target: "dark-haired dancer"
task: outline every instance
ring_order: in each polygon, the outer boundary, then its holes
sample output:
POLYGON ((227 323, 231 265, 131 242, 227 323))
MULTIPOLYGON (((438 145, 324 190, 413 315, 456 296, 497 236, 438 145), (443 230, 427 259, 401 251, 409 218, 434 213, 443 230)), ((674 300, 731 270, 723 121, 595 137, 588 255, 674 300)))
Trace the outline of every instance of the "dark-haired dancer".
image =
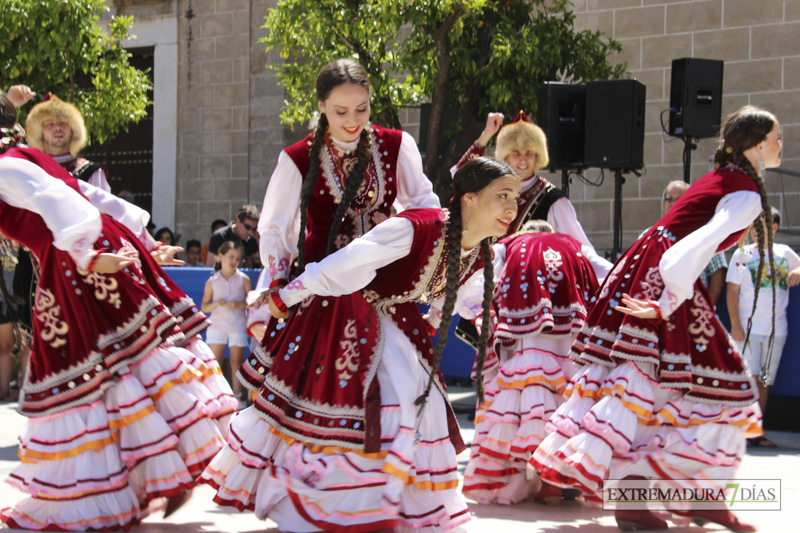
MULTIPOLYGON (((353 60, 343 59, 329 63, 322 68, 316 81, 316 94, 321 115, 314 133, 282 151, 267 190, 258 226, 261 260, 270 273, 264 281, 271 289, 282 287, 289 281, 291 272, 302 272, 304 264, 320 260, 391 216, 393 204, 398 211, 411 207, 441 207, 422 168, 422 160, 414 140, 408 133, 370 125, 370 85, 365 69, 353 60)), ((246 359, 239 372, 245 386, 252 391, 257 391, 271 362, 260 352, 246 359)), ((268 335, 275 331, 276 321, 270 321, 268 335)))
POLYGON ((396 527, 398 531, 451 529, 470 519, 468 509, 458 490, 456 454, 465 449, 437 367, 446 341, 446 331, 460 295, 458 289, 475 276, 487 276, 482 312, 488 322, 492 285, 489 238, 503 235, 516 214, 520 180, 506 164, 481 157, 461 167, 453 180, 455 193, 450 209, 411 209, 385 222, 322 261, 308 265, 304 273, 278 292, 265 293, 274 317, 290 317, 274 337, 266 336, 260 348, 275 356, 254 404, 232 421, 229 445, 201 476, 219 488, 215 502, 254 510, 259 517, 273 519, 282 530, 360 532, 396 527), (430 301, 441 310, 442 338, 434 349, 416 303, 421 301, 430 301), (340 298, 347 306, 336 305, 337 313, 328 312, 340 298))
POLYGON ((35 338, 18 410, 29 419, 20 441, 21 464, 10 474, 8 482, 31 496, 2 512, 1 520, 13 528, 75 530, 129 528, 141 519, 141 511, 153 498, 170 497, 169 510, 183 501, 197 475, 224 442, 216 420, 221 405, 201 382, 204 376, 185 362, 196 358, 173 344, 185 338, 174 316, 144 280, 143 263, 154 258, 136 251, 137 236, 103 216, 79 192, 77 181, 49 157, 34 149, 22 148, 25 132, 16 125, 16 110, 0 92, 0 199, 0 231, 32 250, 40 266, 39 284, 36 292, 33 333, 35 338))
MULTIPOLYGON (((723 142, 715 154, 716 170, 696 181, 660 221, 627 250, 612 269, 570 354, 583 368, 571 381, 568 401, 555 413, 548 428, 553 432, 539 447, 530 461, 544 479, 559 486, 581 488, 588 497, 596 497, 603 480, 632 478, 685 479, 731 479, 745 449, 745 437, 762 433, 756 387, 734 345, 717 319, 706 288, 696 280, 712 255, 734 244, 760 211, 768 221, 766 234, 759 232, 760 244, 767 240, 772 250, 772 216, 762 179, 763 170, 780 165, 781 136, 778 120, 765 110, 746 105, 728 118, 722 130, 723 142)), ((667 528, 666 522, 647 510, 619 511, 614 514, 621 528, 667 528)), ((736 531, 754 531, 753 527, 740 523, 730 511, 693 509, 687 512, 698 522, 714 521, 736 531)), ((764 266, 763 255, 757 274, 760 280, 764 266)))
MULTIPOLYGON (((481 503, 509 504, 524 500, 541 485, 535 476, 529 476, 527 464, 533 452, 547 435, 545 424, 564 401, 563 392, 578 367, 569 359, 570 346, 585 322, 590 299, 599 286, 589 256, 594 250, 568 235, 555 233, 551 225, 541 219, 526 223, 522 230, 499 241, 494 247, 495 290, 493 304, 497 317, 493 325, 492 343, 484 373, 486 400, 476 411, 475 432, 469 461, 464 476, 463 493, 481 503)), ((542 485, 534 497, 552 503, 560 502, 561 488, 542 485)))

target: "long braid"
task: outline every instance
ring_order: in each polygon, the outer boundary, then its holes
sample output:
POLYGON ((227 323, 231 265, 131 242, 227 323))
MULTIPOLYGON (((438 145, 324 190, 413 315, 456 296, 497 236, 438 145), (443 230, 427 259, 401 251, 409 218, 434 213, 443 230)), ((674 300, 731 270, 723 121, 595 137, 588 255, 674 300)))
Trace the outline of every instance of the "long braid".
POLYGON ((448 331, 453 315, 459 283, 461 256, 461 239, 462 235, 461 224, 461 207, 459 198, 454 198, 451 204, 447 225, 447 242, 448 248, 446 274, 445 297, 439 331, 439 336, 435 351, 434 360, 429 373, 429 379, 424 393, 415 400, 415 404, 423 408, 430 394, 435 377, 441 360, 448 335, 448 331))
POLYGON ((305 264, 305 233, 307 221, 307 211, 311 196, 313 192, 314 186, 319 176, 319 153, 324 142, 324 137, 328 124, 327 115, 321 114, 317 127, 314 134, 309 156, 309 164, 301 189, 300 214, 300 229, 298 239, 298 263, 297 276, 303 272, 305 264))
POLYGON ((333 215, 332 222, 327 245, 327 254, 333 253, 340 228, 350 204, 360 188, 365 181, 365 173, 371 157, 370 140, 368 128, 364 128, 361 132, 357 149, 358 159, 347 178, 345 186, 339 203, 333 215))
MULTIPOLYGON (((733 162, 747 174, 757 186, 761 199, 762 209, 761 220, 756 220, 755 227, 759 250, 759 262, 754 283, 755 294, 751 313, 748 323, 744 346, 749 342, 752 325, 752 320, 755 313, 760 291, 760 284, 763 274, 765 263, 765 256, 764 252, 766 244, 770 267, 769 271, 772 290, 772 324, 769 342, 771 347, 775 332, 776 273, 774 262, 773 249, 774 239, 772 211, 762 178, 756 172, 747 158, 740 153, 734 151, 733 162)), ((754 373, 757 369, 751 369, 754 373)))
POLYGON ((482 306, 483 306, 481 331, 478 343, 478 350, 476 358, 476 386, 479 405, 484 402, 484 391, 482 377, 487 351, 487 345, 489 337, 489 333, 492 328, 491 319, 491 307, 493 299, 494 285, 494 273, 493 264, 491 260, 492 254, 491 244, 489 239, 484 239, 481 244, 484 261, 484 292, 482 306))

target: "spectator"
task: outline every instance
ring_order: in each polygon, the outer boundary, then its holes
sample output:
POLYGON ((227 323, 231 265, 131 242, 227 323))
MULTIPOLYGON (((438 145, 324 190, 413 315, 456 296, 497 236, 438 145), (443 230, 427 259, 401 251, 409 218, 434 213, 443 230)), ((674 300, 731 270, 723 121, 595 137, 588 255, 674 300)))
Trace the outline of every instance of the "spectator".
MULTIPOLYGON (((222 219, 215 219, 211 225, 211 236, 219 229, 224 227, 228 225, 227 221, 222 219)), ((201 257, 202 265, 207 265, 207 257, 208 253, 209 243, 207 242, 201 246, 201 257)))
POLYGON ((203 265, 201 262, 201 245, 200 241, 195 239, 187 240, 186 248, 185 252, 187 257, 186 266, 193 267, 202 267, 203 265))
MULTIPOLYGON (((726 298, 731 322, 731 335, 758 384, 760 411, 765 412, 770 385, 774 383, 782 353, 788 334, 787 308, 789 301, 789 288, 800 284, 800 257, 787 245, 774 243, 773 250, 775 276, 774 339, 770 347, 770 336, 773 326, 773 297, 772 284, 766 269, 758 283, 758 300, 754 310, 753 305, 759 259, 763 251, 755 244, 750 244, 734 251, 731 262, 736 267, 728 270, 726 298), (749 339, 745 345, 746 329, 752 320, 749 339)), ((748 439, 748 446, 775 448, 776 444, 763 436, 748 439)), ((751 238, 757 243, 755 224, 764 225, 763 216, 756 219, 750 230, 751 238)), ((774 233, 779 229, 780 212, 772 207, 774 233)))
POLYGON ((247 336, 244 329, 246 322, 246 296, 253 288, 252 283, 247 275, 239 271, 238 267, 243 258, 243 247, 239 241, 226 241, 218 248, 219 254, 214 267, 215 272, 205 285, 201 308, 205 313, 209 313, 212 324, 207 331, 207 342, 221 367, 224 361, 225 348, 229 348, 233 391, 239 402, 239 409, 246 407, 246 402, 241 383, 235 375, 241 365, 245 347, 247 346, 247 336))
POLYGON ((121 191, 117 194, 119 198, 131 204, 135 204, 135 194, 130 191, 126 189, 121 191))
POLYGON ((13 362, 13 352, 15 345, 15 323, 17 319, 16 309, 18 304, 11 301, 15 298, 11 290, 14 272, 17 262, 18 244, 0 235, 0 278, 3 285, 0 294, 0 401, 13 401, 17 398, 11 394, 10 387, 12 378, 13 362))
POLYGON ((61 100, 55 95, 50 94, 40 103, 34 106, 28 115, 26 125, 29 145, 49 155, 74 176, 110 193, 107 174, 100 165, 78 156, 79 151, 89 142, 83 118, 79 109, 72 104, 61 100))
POLYGON ((258 242, 255 236, 260 215, 257 206, 247 205, 241 208, 237 214, 236 219, 229 225, 215 231, 212 235, 209 244, 208 252, 205 264, 209 267, 214 267, 220 246, 225 242, 229 241, 240 242, 243 246, 244 250, 243 267, 250 268, 254 267, 253 254, 258 255, 258 242))
MULTIPOLYGON (((717 304, 725 286, 725 279, 728 266, 724 252, 715 253, 699 277, 708 290, 710 295, 713 306, 717 304)), ((675 180, 668 183, 663 193, 662 201, 663 213, 667 212, 689 188, 689 184, 681 180, 675 180)))
POLYGON ((176 246, 180 238, 180 233, 176 236, 169 227, 162 227, 157 230, 154 236, 155 240, 167 245, 172 246, 176 246))

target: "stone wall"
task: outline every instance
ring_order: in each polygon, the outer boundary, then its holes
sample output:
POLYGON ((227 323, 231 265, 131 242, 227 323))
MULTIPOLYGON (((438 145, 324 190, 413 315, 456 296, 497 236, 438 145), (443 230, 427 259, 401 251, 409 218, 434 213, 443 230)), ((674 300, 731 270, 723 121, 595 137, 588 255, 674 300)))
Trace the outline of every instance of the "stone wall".
MULTIPOLYGON (((232 219, 240 205, 248 202, 261 206, 266 186, 281 149, 307 133, 300 125, 293 131, 280 125, 278 118, 284 95, 266 64, 272 60, 258 41, 267 31, 261 28, 268 9, 278 0, 108 0, 113 13, 134 14, 139 24, 158 19, 176 19, 178 31, 177 148, 174 196, 176 230, 186 238, 206 239, 212 219, 232 219)), ((800 2, 793 0, 573 0, 577 28, 602 31, 622 42, 623 50, 613 61, 627 61, 631 74, 647 86, 645 155, 646 173, 640 178, 628 176, 624 187, 623 244, 629 245, 640 231, 658 219, 661 192, 668 181, 682 178, 682 141, 662 135, 658 115, 669 106, 671 60, 684 56, 724 60, 723 115, 747 103, 765 106, 780 116, 785 144, 783 168, 800 171, 800 55, 800 2)), ((574 178, 569 192, 586 232, 600 250, 612 247, 613 176, 606 171, 605 182, 599 189, 574 178)), ((692 179, 708 171, 708 158, 716 143, 708 139, 700 141, 692 156, 692 179)), ((785 206, 776 198, 789 224, 800 226, 793 220, 800 178, 786 178, 783 185, 792 195, 785 206)), ((419 136, 419 111, 408 107, 400 113, 407 130, 419 136)), ((772 190, 779 186, 772 173, 767 184, 772 190)), ((587 178, 596 179, 600 171, 593 169, 586 172, 587 178)), ((166 172, 155 168, 154 181, 166 172)), ((560 174, 547 177, 560 184, 560 174)))
MULTIPOLYGON (((599 30, 620 41, 624 51, 613 60, 627 61, 631 75, 647 86, 645 154, 646 174, 639 178, 629 175, 623 188, 623 245, 629 245, 640 231, 653 223, 661 209, 660 196, 667 182, 683 177, 682 157, 683 141, 663 135, 659 119, 660 112, 669 107, 671 63, 674 58, 691 57, 724 60, 723 99, 723 116, 745 104, 761 105, 776 113, 783 127, 784 148, 782 168, 800 171, 800 22, 800 3, 795 0, 706 0, 678 1, 650 0, 574 0, 577 28, 599 30)), ((570 195, 589 237, 598 248, 611 248, 613 176, 606 171, 605 184, 598 189, 573 179, 570 195)), ((800 226, 800 221, 794 222, 800 178, 784 177, 784 186, 790 194, 785 205, 781 205, 779 194, 772 197, 772 203, 782 209, 785 223, 800 226)), ((709 157, 716 145, 715 139, 703 139, 692 155, 692 181, 709 170, 709 157)), ((768 172, 767 187, 771 192, 780 187, 775 174, 768 172)), ((593 179, 599 172, 591 169, 586 175, 593 179)), ((561 176, 552 176, 553 182, 560 184, 561 176)), ((792 241, 785 234, 783 241, 792 241)))

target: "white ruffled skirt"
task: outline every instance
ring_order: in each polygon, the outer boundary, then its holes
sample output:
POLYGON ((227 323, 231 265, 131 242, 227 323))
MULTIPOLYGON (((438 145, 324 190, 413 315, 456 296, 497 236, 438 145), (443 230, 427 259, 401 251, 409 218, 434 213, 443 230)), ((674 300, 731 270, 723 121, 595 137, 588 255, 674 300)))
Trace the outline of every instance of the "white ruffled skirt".
POLYGON ((192 351, 175 347, 158 347, 127 370, 123 370, 99 400, 57 414, 29 419, 19 445, 20 465, 13 470, 6 481, 30 496, 2 511, 2 521, 12 528, 44 530, 128 529, 140 520, 142 510, 155 498, 175 496, 194 487, 194 480, 225 443, 220 426, 233 410, 227 396, 233 397, 229 387, 218 382, 219 368, 212 355, 208 362, 195 353, 204 354, 203 344, 191 343, 192 351))
POLYGON ((505 504, 515 503, 528 498, 537 487, 537 478, 527 465, 532 454, 547 436, 546 424, 555 411, 565 400, 562 393, 578 368, 566 357, 572 338, 542 340, 534 337, 520 340, 510 347, 499 349, 498 366, 490 365, 484 379, 485 403, 476 410, 475 430, 470 459, 465 472, 463 490, 465 495, 483 504, 494 502, 505 504))
POLYGON ((415 400, 425 389, 427 376, 409 341, 389 320, 381 316, 384 335, 384 353, 377 371, 381 396, 381 451, 371 454, 342 448, 313 446, 282 434, 257 415, 253 407, 240 411, 231 423, 227 445, 213 460, 200 479, 217 488, 216 503, 254 511, 260 519, 270 518, 281 530, 297 532, 320 531, 358 532, 393 527, 398 531, 436 531, 456 528, 470 519, 466 503, 459 491, 456 452, 449 438, 445 404, 446 400, 434 386, 419 425, 420 444, 414 444, 418 421, 415 400))
POLYGON ((568 400, 556 411, 546 428, 549 434, 533 454, 530 463, 546 481, 559 486, 580 488, 587 499, 599 500, 603 479, 624 479, 632 475, 661 479, 731 479, 745 451, 745 438, 761 434, 761 414, 757 403, 744 407, 728 407, 723 405, 692 402, 673 389, 661 388, 653 377, 652 364, 626 362, 612 368, 596 364, 584 366, 573 379, 567 391, 568 400))

